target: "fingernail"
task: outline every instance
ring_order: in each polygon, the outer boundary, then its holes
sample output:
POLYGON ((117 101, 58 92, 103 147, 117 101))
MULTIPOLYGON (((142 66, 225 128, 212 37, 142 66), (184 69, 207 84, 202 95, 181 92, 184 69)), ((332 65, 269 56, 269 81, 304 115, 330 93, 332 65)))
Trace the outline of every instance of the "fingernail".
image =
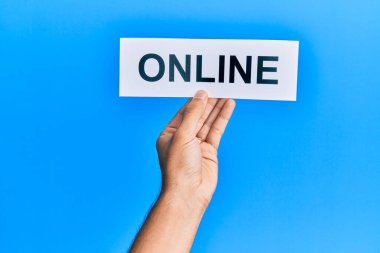
POLYGON ((197 91, 197 92, 194 96, 194 98, 198 99, 202 99, 202 100, 207 98, 207 93, 203 90, 199 90, 201 91, 197 91))

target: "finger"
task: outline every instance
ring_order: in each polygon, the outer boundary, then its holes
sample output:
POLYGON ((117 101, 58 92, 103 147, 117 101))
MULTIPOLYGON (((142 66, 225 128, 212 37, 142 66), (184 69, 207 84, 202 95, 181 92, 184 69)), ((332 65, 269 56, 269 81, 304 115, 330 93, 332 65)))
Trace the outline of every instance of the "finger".
MULTIPOLYGON (((168 124, 164 130, 168 130, 175 131, 179 126, 182 121, 183 113, 184 110, 187 105, 191 100, 191 98, 187 100, 187 101, 180 109, 175 115, 172 119, 168 124)), ((219 99, 213 98, 209 98, 207 102, 207 105, 204 113, 202 116, 202 117, 198 123, 198 127, 197 131, 198 131, 213 109, 218 100, 219 99)))
POLYGON ((182 117, 182 121, 179 126, 176 134, 180 136, 185 136, 190 138, 195 137, 196 133, 196 130, 198 123, 206 109, 208 98, 208 96, 206 92, 201 90, 202 91, 198 91, 188 104, 184 109, 182 117))
POLYGON ((200 140, 204 141, 206 138, 212 125, 213 124, 224 105, 225 103, 228 99, 222 98, 224 99, 219 99, 219 100, 208 117, 199 131, 198 130, 197 136, 200 140))
POLYGON ((218 116, 212 125, 208 134, 206 138, 206 142, 210 144, 216 149, 218 149, 221 138, 223 136, 224 132, 229 120, 230 119, 233 112, 236 104, 234 100, 230 99, 228 99, 225 103, 222 109, 218 115, 218 116))
POLYGON ((184 104, 167 125, 162 132, 162 134, 170 133, 173 134, 177 129, 182 121, 183 113, 184 110, 187 105, 191 100, 192 99, 188 99, 186 103, 184 104))
POLYGON ((196 133, 198 133, 203 125, 210 115, 211 114, 219 99, 215 98, 208 98, 208 99, 207 103, 206 108, 201 118, 198 122, 197 128, 196 129, 196 133))

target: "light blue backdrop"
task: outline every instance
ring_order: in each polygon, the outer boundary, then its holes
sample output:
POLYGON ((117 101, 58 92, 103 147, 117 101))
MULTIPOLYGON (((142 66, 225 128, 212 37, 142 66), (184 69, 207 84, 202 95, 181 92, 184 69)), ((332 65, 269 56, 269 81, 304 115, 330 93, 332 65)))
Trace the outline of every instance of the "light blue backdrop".
POLYGON ((243 38, 300 40, 298 102, 237 101, 237 108, 220 147, 220 177, 217 191, 201 225, 192 252, 323 253, 380 252, 380 83, 379 79, 380 39, 380 2, 376 0, 349 1, 345 0, 235 1, 156 1, 1 0, 0 8, 0 252, 8 253, 29 252, 44 253, 125 252, 157 195, 160 187, 160 176, 155 149, 155 140, 160 131, 185 100, 173 98, 118 98, 119 37, 243 38))

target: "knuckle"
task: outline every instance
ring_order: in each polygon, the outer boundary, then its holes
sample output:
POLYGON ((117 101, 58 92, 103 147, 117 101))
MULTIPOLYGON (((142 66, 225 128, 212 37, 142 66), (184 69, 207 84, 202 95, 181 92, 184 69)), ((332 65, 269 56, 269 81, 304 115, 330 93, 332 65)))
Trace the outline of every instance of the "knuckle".
POLYGON ((159 150, 161 147, 164 141, 164 137, 162 133, 157 137, 155 144, 157 150, 159 150))
POLYGON ((203 125, 207 118, 207 114, 202 114, 201 118, 200 119, 199 123, 203 125))
POLYGON ((161 136, 159 136, 156 140, 156 141, 155 145, 157 150, 159 150, 159 149, 161 145, 161 136))
POLYGON ((186 116, 192 112, 193 110, 194 109, 190 106, 187 106, 184 110, 183 115, 186 116))
POLYGON ((189 113, 197 109, 198 108, 203 105, 203 101, 199 99, 195 99, 197 100, 194 100, 190 103, 188 104, 184 110, 184 113, 189 113))
POLYGON ((222 136, 224 132, 223 133, 223 129, 222 131, 221 129, 217 127, 213 127, 211 131, 213 132, 213 134, 220 136, 222 136))

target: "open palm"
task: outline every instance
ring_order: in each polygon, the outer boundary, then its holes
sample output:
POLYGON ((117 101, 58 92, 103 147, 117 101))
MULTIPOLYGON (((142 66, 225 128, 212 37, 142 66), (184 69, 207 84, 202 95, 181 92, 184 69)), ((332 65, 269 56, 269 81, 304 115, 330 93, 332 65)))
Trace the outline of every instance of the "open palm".
POLYGON ((231 99, 224 99, 208 98, 204 91, 200 91, 182 107, 171 121, 162 132, 157 140, 157 149, 159 157, 163 181, 163 188, 168 189, 175 188, 176 191, 195 194, 202 201, 207 205, 211 199, 217 185, 218 169, 218 165, 217 152, 221 138, 234 109, 236 103, 231 99))

